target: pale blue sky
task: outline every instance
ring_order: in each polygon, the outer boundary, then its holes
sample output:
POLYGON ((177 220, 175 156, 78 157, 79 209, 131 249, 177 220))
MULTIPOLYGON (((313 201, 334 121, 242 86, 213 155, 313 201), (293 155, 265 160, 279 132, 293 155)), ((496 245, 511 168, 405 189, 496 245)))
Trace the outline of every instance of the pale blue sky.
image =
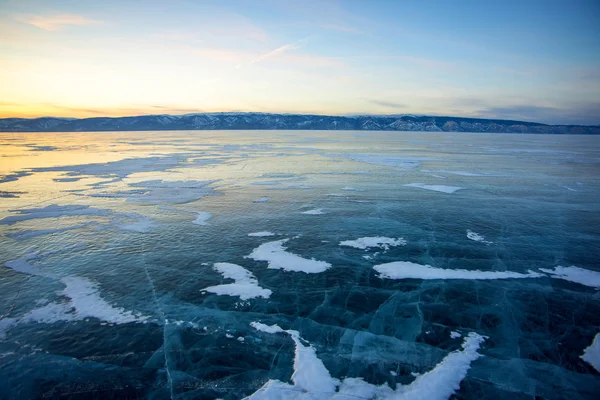
POLYGON ((198 111, 251 111, 332 114, 422 114, 491 117, 555 123, 600 124, 600 0, 523 0, 387 1, 379 0, 299 1, 277 0, 256 1, 128 0, 0 0, 0 116, 81 116, 183 113, 198 111))

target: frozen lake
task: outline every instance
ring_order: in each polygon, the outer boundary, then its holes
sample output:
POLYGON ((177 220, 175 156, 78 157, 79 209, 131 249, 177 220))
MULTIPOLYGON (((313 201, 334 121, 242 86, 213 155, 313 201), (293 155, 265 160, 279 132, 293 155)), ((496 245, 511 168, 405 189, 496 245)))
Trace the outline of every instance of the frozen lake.
POLYGON ((281 131, 180 131, 172 132, 0 133, 0 398, 146 398, 208 399, 212 398, 411 399, 598 399, 600 394, 600 136, 578 136, 400 132, 281 131))

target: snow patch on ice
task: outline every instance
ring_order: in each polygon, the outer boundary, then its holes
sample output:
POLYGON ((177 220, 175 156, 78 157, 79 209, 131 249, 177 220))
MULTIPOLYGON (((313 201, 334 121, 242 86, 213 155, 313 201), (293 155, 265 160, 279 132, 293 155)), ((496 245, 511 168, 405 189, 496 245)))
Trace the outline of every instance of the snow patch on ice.
POLYGON ((258 297, 269 298, 272 293, 271 290, 260 287, 256 278, 251 272, 238 265, 230 263, 215 263, 213 268, 225 278, 234 280, 234 283, 224 284, 208 287, 201 290, 221 295, 237 296, 242 300, 246 300, 258 297))
POLYGON ((310 215, 322 215, 327 213, 320 208, 318 209, 314 209, 302 212, 301 213, 301 214, 310 215))
POLYGON ((276 380, 269 380, 256 392, 247 397, 247 399, 273 399, 277 398, 296 399, 368 399, 389 400, 394 399, 417 400, 425 399, 432 400, 446 400, 459 389, 461 381, 465 378, 472 362, 481 356, 478 352, 479 347, 484 342, 485 338, 471 331, 465 339, 460 350, 450 353, 430 371, 417 377, 410 385, 402 385, 398 384, 396 390, 392 390, 387 384, 376 385, 366 382, 361 378, 346 378, 341 381, 333 377, 322 362, 317 356, 315 348, 309 344, 305 345, 298 332, 293 330, 284 330, 276 325, 270 326, 256 322, 252 322, 251 326, 260 331, 272 334, 283 333, 290 335, 295 345, 294 372, 291 378, 293 385, 276 380))
POLYGON ((399 280, 404 279, 422 279, 426 280, 439 279, 485 280, 535 278, 543 277, 544 275, 530 270, 527 274, 507 271, 489 271, 456 269, 448 269, 438 268, 428 265, 423 265, 405 261, 397 261, 389 263, 381 264, 372 267, 378 272, 380 277, 399 280))
POLYGON ((471 240, 487 244, 488 245, 493 243, 493 242, 485 240, 485 237, 473 231, 469 230, 467 230, 467 238, 471 240))
POLYGON ((208 212, 200 211, 196 211, 197 215, 197 217, 193 222, 194 224, 206 226, 207 225, 211 225, 207 222, 212 216, 212 214, 208 212))
POLYGON ((261 232, 257 232, 249 233, 248 236, 253 237, 264 237, 275 236, 275 233, 267 231, 259 231, 261 232))
POLYGON ((594 338, 592 344, 585 349, 583 354, 579 357, 591 365, 600 373, 600 332, 594 338))
POLYGON ((458 338, 462 336, 459 332, 453 331, 450 332, 450 336, 453 340, 454 339, 458 338))
POLYGON ((420 183, 412 183, 410 184, 405 184, 402 186, 409 187, 413 187, 428 190, 446 193, 450 194, 465 188, 460 187, 441 185, 431 185, 420 183))
POLYGON ((61 279, 61 282, 67 286, 62 293, 70 299, 69 306, 75 309, 75 314, 78 319, 93 317, 108 322, 119 324, 134 322, 140 322, 150 318, 141 314, 125 310, 119 307, 114 307, 101 297, 98 291, 98 284, 84 278, 74 277, 66 277, 61 279))
POLYGON ((345 246, 352 247, 365 250, 369 248, 381 248, 387 250, 391 247, 396 246, 401 246, 406 245, 407 241, 402 238, 376 237, 364 237, 354 240, 350 240, 342 241, 338 244, 341 246, 345 246))
POLYGON ((149 231, 154 226, 154 222, 149 219, 145 217, 140 216, 138 221, 132 223, 119 225, 119 228, 123 230, 128 230, 137 232, 141 233, 145 233, 149 231))
POLYGON ((596 288, 600 288, 600 272, 585 269, 573 266, 568 267, 558 266, 553 269, 540 268, 541 271, 551 275, 553 278, 565 280, 596 288))
POLYGON ((290 239, 283 239, 278 241, 268 242, 263 244, 258 247, 247 257, 259 261, 268 261, 268 269, 282 269, 285 271, 312 273, 318 273, 323 272, 331 267, 331 264, 313 259, 307 259, 286 251, 286 248, 282 245, 290 239))
POLYGON ((274 333, 285 332, 282 328, 275 324, 270 326, 259 322, 251 322, 250 325, 251 326, 257 330, 260 331, 267 333, 274 333))

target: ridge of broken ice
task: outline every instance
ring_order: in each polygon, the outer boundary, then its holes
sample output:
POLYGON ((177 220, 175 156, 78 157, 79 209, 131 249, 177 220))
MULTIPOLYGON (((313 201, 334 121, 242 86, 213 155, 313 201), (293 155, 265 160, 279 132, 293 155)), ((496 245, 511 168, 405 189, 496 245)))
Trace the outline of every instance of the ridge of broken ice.
POLYGON ((585 269, 573 266, 568 267, 558 266, 553 269, 540 268, 540 271, 550 274, 552 278, 561 279, 581 284, 589 287, 600 288, 600 272, 585 269))
POLYGON ((259 331, 270 334, 284 333, 289 335, 295 344, 294 371, 291 377, 292 384, 273 379, 269 380, 260 388, 245 399, 273 399, 277 398, 296 399, 365 399, 390 400, 394 399, 415 400, 446 400, 460 388, 460 384, 467 374, 472 362, 481 356, 478 352, 480 345, 485 341, 484 337, 473 332, 469 333, 463 342, 462 349, 450 353, 430 371, 417 377, 413 382, 408 385, 397 384, 395 391, 386 384, 376 385, 366 382, 361 378, 348 377, 342 380, 332 377, 329 371, 318 357, 313 346, 300 337, 299 332, 294 330, 284 330, 276 324, 271 326, 257 322, 251 322, 251 326, 259 331))
POLYGON ((271 290, 260 287, 256 278, 251 272, 236 264, 228 263, 215 263, 213 268, 225 278, 234 280, 234 283, 224 284, 208 287, 201 290, 221 295, 237 296, 242 300, 246 300, 258 297, 269 298, 272 293, 271 290))
POLYGON ((516 272, 506 271, 489 271, 439 268, 428 265, 423 265, 406 261, 397 261, 376 265, 373 267, 379 274, 379 278, 386 278, 399 280, 404 279, 422 279, 426 280, 441 279, 487 280, 506 279, 539 278, 545 275, 531 271, 525 274, 516 272))
POLYGON ((381 248, 387 250, 393 246, 401 246, 406 245, 407 241, 402 238, 376 237, 363 237, 355 240, 350 240, 342 241, 338 244, 341 246, 345 246, 352 247, 365 250, 372 247, 381 248))
POLYGON ((251 254, 245 257, 260 261, 268 261, 268 269, 282 269, 285 271, 312 273, 318 273, 323 272, 331 267, 331 264, 313 259, 307 259, 286 251, 286 248, 282 245, 290 239, 282 239, 277 241, 267 242, 254 249, 251 254))
POLYGON ((465 188, 453 186, 439 185, 431 185, 420 183, 412 183, 410 184, 405 184, 402 186, 409 187, 413 187, 428 190, 446 193, 450 194, 465 188))

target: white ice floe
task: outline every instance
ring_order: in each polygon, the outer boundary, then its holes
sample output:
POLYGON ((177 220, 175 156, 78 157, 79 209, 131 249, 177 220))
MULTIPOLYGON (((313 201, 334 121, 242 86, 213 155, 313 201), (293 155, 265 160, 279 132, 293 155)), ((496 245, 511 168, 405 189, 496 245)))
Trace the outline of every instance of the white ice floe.
POLYGON ((249 233, 248 236, 253 237, 264 237, 275 236, 275 233, 267 231, 259 231, 261 232, 257 232, 249 233))
POLYGON ((453 340, 454 339, 458 338, 462 336, 459 332, 453 331, 450 332, 450 336, 453 340))
POLYGON ((389 263, 381 264, 372 267, 378 272, 381 278, 398 279, 422 279, 426 280, 439 279, 478 280, 512 279, 529 278, 537 278, 545 276, 530 270, 526 274, 507 271, 488 271, 474 270, 437 268, 429 265, 423 265, 405 261, 397 261, 389 263))
POLYGON ((252 201, 255 203, 259 203, 268 202, 270 198, 268 197, 262 197, 260 198, 252 201))
POLYGON ((573 266, 568 267, 558 266, 553 269, 540 268, 541 271, 551 275, 554 278, 561 279, 581 284, 589 287, 600 288, 600 272, 585 269, 573 266))
POLYGON ((19 214, 0 219, 0 224, 9 225, 22 221, 34 219, 49 218, 56 218, 64 216, 88 216, 86 215, 103 216, 110 215, 113 213, 109 210, 96 208, 85 205, 65 205, 63 206, 52 204, 42 208, 35 208, 20 210, 10 210, 19 214))
POLYGON ((5 266, 17 272, 28 275, 43 276, 44 274, 38 267, 28 262, 39 258, 39 253, 30 253, 20 258, 6 262, 5 266))
POLYGON ((272 293, 271 290, 260 287, 257 280, 251 272, 238 265, 230 263, 215 263, 213 268, 225 278, 234 280, 234 283, 224 284, 208 287, 201 290, 221 295, 238 296, 242 301, 258 297, 269 298, 272 293))
POLYGON ((469 230, 467 230, 467 238, 471 240, 487 244, 488 245, 493 243, 493 242, 485 240, 485 237, 473 231, 469 230))
POLYGON ((591 365, 600 373, 600 332, 594 338, 592 344, 585 349, 583 355, 580 356, 582 359, 591 365))
POLYGON ((196 211, 197 215, 196 219, 193 222, 194 224, 206 226, 207 225, 211 225, 207 222, 212 216, 212 214, 208 212, 200 211, 196 211))
POLYGON ((327 214, 320 208, 318 209, 314 209, 302 212, 301 213, 301 214, 310 215, 318 215, 327 214))
POLYGON ((354 240, 350 240, 342 241, 338 244, 341 246, 345 246, 352 247, 365 250, 369 248, 381 248, 387 250, 391 247, 396 246, 401 246, 406 245, 407 241, 402 238, 376 237, 364 237, 354 240))
POLYGON ((387 384, 377 385, 366 382, 361 378, 346 378, 342 380, 333 377, 322 362, 317 356, 315 348, 303 339, 296 330, 283 330, 278 325, 270 326, 255 322, 250 325, 260 331, 272 334, 279 333, 286 333, 293 339, 295 347, 294 372, 291 377, 292 384, 282 382, 278 380, 269 380, 256 392, 247 397, 247 399, 325 399, 347 400, 365 399, 390 400, 394 399, 415 400, 427 399, 432 400, 446 400, 460 387, 460 383, 466 376, 472 362, 481 356, 477 351, 485 338, 471 331, 465 339, 461 350, 450 353, 430 371, 419 376, 409 385, 397 385, 396 390, 392 390, 387 384))
POLYGON ((363 191, 362 189, 358 189, 354 187, 346 186, 341 189, 341 190, 348 191, 363 191))
POLYGON ((269 269, 282 269, 286 271, 313 273, 318 273, 323 272, 331 267, 329 263, 312 259, 303 258, 295 254, 287 252, 283 245, 290 239, 283 239, 278 241, 268 242, 263 244, 258 247, 247 257, 259 261, 267 261, 269 269))
POLYGON ((465 188, 453 186, 439 185, 431 185, 420 183, 412 183, 410 184, 405 184, 402 186, 409 187, 413 187, 434 191, 446 193, 450 194, 465 188))

